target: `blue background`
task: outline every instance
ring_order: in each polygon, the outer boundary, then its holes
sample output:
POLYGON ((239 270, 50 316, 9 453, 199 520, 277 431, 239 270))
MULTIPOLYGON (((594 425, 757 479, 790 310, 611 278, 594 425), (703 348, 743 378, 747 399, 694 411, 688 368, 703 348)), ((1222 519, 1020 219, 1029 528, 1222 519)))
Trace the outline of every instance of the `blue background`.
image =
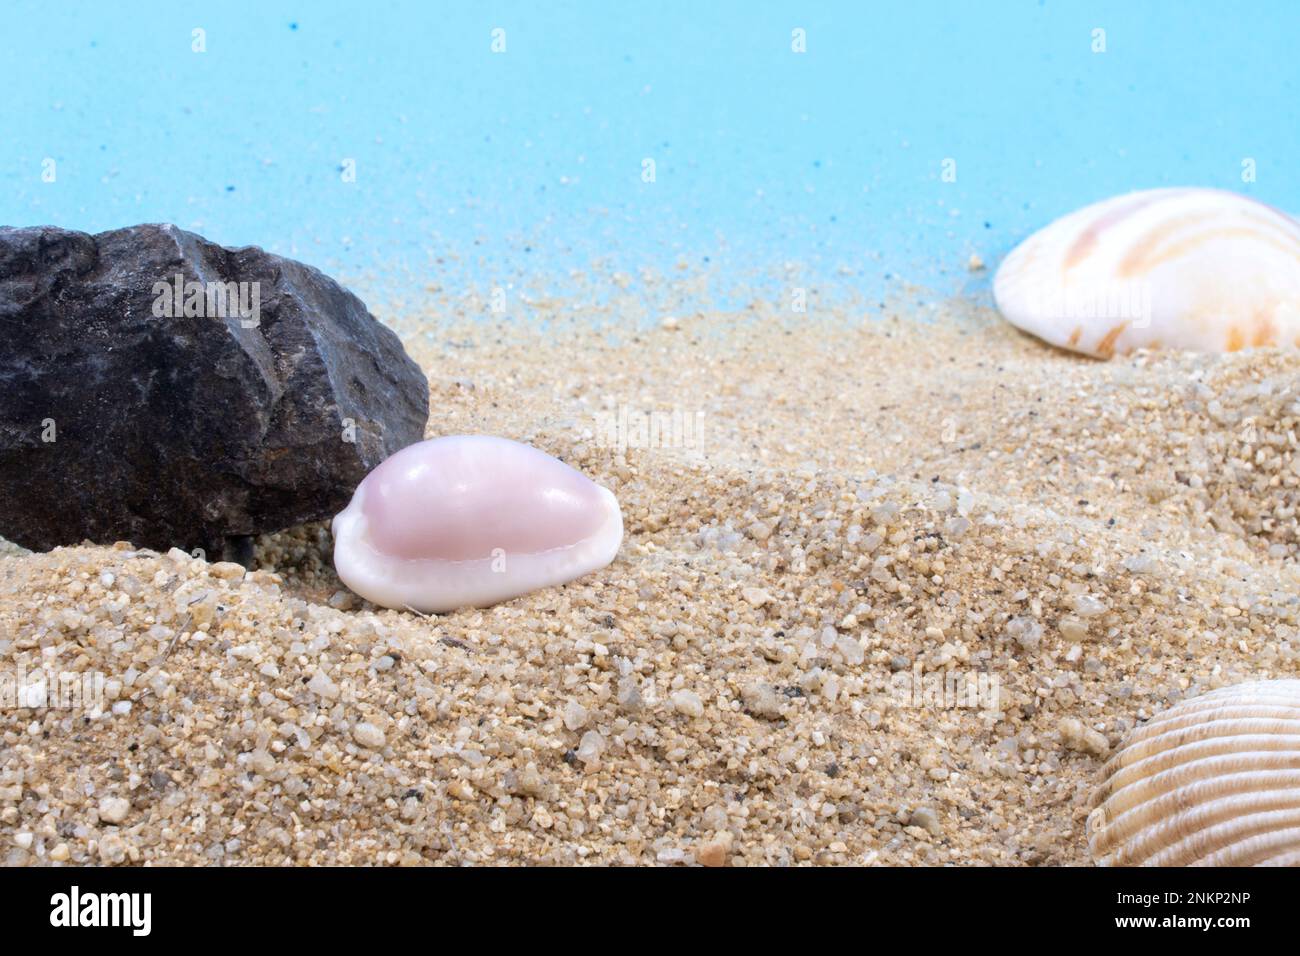
POLYGON ((5 82, 0 150, 0 224, 52 223, 93 232, 144 221, 171 221, 226 244, 258 244, 337 274, 374 303, 414 296, 431 284, 450 292, 509 282, 564 292, 611 270, 707 273, 711 297, 742 299, 795 263, 805 280, 835 292, 876 296, 901 277, 940 294, 983 292, 989 279, 964 268, 973 251, 991 265, 1030 231, 1072 208, 1121 191, 1175 183, 1228 187, 1295 211, 1300 170, 1299 2, 1268 2, 848 2, 844 3, 678 2, 456 3, 452 2, 62 3, 4 0, 0 46, 5 82), (806 29, 807 53, 791 52, 791 30, 806 29), (1258 182, 1242 183, 1242 160, 1255 159, 1258 182), (505 29, 506 53, 493 54, 491 30, 505 29), (42 160, 57 161, 57 181, 41 182, 42 160), (190 49, 195 27, 206 30, 207 53, 190 49), (342 182, 340 164, 355 158, 357 182, 342 182), (1106 53, 1092 52, 1094 27, 1106 30, 1106 53), (944 158, 956 160, 957 182, 941 180, 944 158), (656 182, 641 181, 644 158, 656 160, 656 182))

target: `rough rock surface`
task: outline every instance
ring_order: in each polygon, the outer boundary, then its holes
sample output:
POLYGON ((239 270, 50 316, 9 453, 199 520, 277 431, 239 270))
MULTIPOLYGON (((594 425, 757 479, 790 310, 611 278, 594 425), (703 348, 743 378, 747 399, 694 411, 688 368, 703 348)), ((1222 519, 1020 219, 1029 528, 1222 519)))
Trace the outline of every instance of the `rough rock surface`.
POLYGON ((52 227, 0 228, 0 535, 33 550, 90 541, 130 540, 140 546, 224 551, 244 537, 330 516, 343 507, 365 473, 395 451, 422 438, 428 414, 428 383, 395 334, 370 315, 360 300, 321 272, 254 247, 228 249, 170 225, 143 225, 92 235, 52 227))

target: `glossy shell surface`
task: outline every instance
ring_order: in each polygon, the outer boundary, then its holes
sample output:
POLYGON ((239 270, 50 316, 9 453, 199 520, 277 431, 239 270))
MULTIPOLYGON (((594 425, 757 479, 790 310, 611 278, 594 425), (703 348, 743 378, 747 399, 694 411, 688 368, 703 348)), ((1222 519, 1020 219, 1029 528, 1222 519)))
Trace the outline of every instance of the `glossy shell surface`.
POLYGON ((613 494, 571 467, 531 446, 492 436, 473 435, 439 438, 408 446, 384 461, 361 482, 347 508, 333 520, 335 568, 342 582, 365 599, 384 606, 430 612, 489 605, 541 588, 562 584, 610 563, 617 553, 623 532, 620 508, 613 494))

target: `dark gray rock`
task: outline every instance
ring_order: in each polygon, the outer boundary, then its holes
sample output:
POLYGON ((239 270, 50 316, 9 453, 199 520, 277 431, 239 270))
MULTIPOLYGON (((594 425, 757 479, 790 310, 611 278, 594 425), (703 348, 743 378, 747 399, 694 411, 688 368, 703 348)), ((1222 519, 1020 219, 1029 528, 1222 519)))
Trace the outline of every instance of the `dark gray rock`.
POLYGON ((427 382, 394 333, 371 316, 359 299, 314 268, 254 248, 225 248, 170 225, 144 225, 92 235, 50 227, 0 228, 0 535, 35 551, 78 542, 127 540, 150 549, 201 548, 210 556, 241 547, 240 538, 330 516, 345 506, 360 479, 388 455, 422 438, 428 414, 427 382))

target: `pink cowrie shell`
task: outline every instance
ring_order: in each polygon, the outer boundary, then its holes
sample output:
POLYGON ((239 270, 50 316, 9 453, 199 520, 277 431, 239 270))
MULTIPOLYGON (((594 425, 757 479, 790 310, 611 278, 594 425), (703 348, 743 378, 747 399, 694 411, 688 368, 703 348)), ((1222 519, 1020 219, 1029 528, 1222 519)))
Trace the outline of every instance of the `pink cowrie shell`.
POLYGON ((361 482, 348 506, 333 521, 335 567, 341 580, 356 593, 377 605, 439 613, 468 606, 486 606, 545 587, 563 584, 612 562, 623 538, 621 512, 614 495, 569 466, 531 446, 501 438, 477 435, 444 437, 409 445, 383 462, 361 482))

